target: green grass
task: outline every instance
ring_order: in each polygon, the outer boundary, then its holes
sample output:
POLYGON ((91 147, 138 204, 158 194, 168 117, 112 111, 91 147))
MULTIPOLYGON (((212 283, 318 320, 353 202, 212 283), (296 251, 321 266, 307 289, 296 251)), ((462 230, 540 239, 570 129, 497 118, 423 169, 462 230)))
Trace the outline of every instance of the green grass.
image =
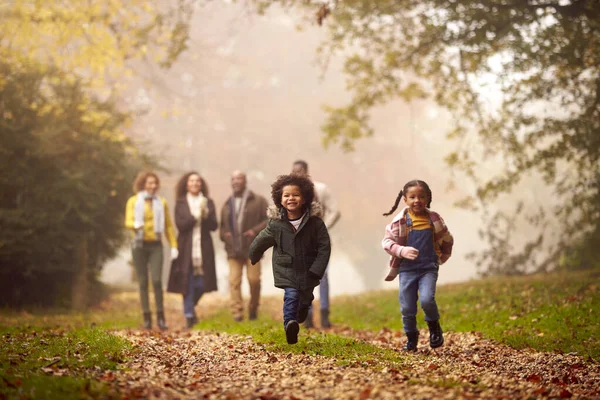
MULTIPOLYGON (((95 366, 105 371, 115 369, 132 348, 128 342, 106 331, 112 329, 139 327, 140 315, 136 292, 114 292, 111 300, 83 314, 56 310, 22 311, 0 310, 0 398, 22 398, 53 399, 110 397, 109 386, 92 373, 95 366)), ((518 348, 530 347, 540 351, 575 352, 596 362, 600 359, 600 327, 598 313, 600 302, 600 272, 590 271, 507 278, 494 278, 449 285, 440 285, 436 295, 442 318, 442 325, 445 331, 479 331, 485 336, 518 348)), ((273 320, 265 311, 257 321, 234 323, 227 306, 217 309, 211 309, 210 315, 199 323, 196 328, 251 337, 270 351, 277 353, 292 353, 332 357, 341 365, 368 365, 376 369, 388 365, 402 366, 407 360, 401 352, 379 348, 360 340, 302 328, 297 345, 287 345, 281 321, 273 320)), ((393 330, 402 330, 397 289, 334 298, 332 302, 332 320, 334 325, 376 331, 386 327, 393 330)), ((263 310, 280 308, 280 299, 264 298, 263 310)), ((452 387, 457 383, 443 380, 437 384, 452 387)), ((420 328, 426 328, 421 312, 418 318, 420 328)))
POLYGON ((124 360, 125 355, 132 347, 128 342, 101 329, 84 328, 67 331, 57 328, 3 327, 0 331, 2 338, 0 342, 0 398, 22 398, 55 399, 97 397, 102 394, 107 393, 108 387, 102 383, 88 378, 90 370, 95 367, 105 370, 114 370, 119 362, 124 360))
POLYGON ((141 312, 139 308, 139 296, 135 289, 113 288, 110 292, 110 298, 103 302, 83 312, 79 312, 63 308, 29 308, 25 310, 17 310, 6 308, 0 308, 0 326, 21 326, 51 327, 60 326, 74 328, 96 327, 110 329, 116 329, 139 328, 141 321, 141 312))
MULTIPOLYGON (((600 305, 600 271, 588 271, 505 278, 492 278, 456 284, 438 286, 436 296, 443 330, 463 332, 477 331, 488 337, 518 348, 530 347, 540 351, 574 352, 597 361, 600 356, 600 320, 598 309, 600 305)), ((395 330, 402 329, 397 290, 370 292, 364 295, 337 297, 332 303, 332 319, 334 324, 342 324, 357 329, 378 330, 385 327, 395 330)), ((421 310, 417 316, 420 328, 426 328, 421 310)))
POLYGON ((208 319, 203 320, 196 325, 194 329, 199 329, 247 336, 251 336, 255 342, 265 345, 267 350, 277 352, 325 356, 335 358, 339 365, 360 364, 378 367, 387 364, 401 365, 404 361, 403 355, 395 351, 380 348, 361 341, 333 334, 327 334, 311 330, 307 331, 301 327, 298 343, 293 345, 287 344, 282 322, 274 320, 267 316, 261 316, 258 320, 241 323, 233 322, 230 311, 224 309, 208 319), (373 358, 379 361, 374 363, 373 358))

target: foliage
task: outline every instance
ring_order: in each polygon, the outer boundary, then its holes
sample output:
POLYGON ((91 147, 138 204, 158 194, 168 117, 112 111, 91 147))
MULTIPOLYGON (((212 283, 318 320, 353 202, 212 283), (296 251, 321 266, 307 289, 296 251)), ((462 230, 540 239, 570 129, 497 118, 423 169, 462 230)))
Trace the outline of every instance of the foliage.
POLYGON ((143 62, 157 63, 161 67, 168 68, 187 47, 189 23, 192 13, 193 1, 177 0, 168 5, 156 0, 107 0, 85 5, 75 2, 66 2, 59 0, 35 1, 16 0, 2 6, 0 13, 3 22, 0 26, 0 36, 4 38, 0 50, 0 58, 12 64, 28 68, 33 60, 38 61, 43 72, 52 69, 59 69, 65 73, 65 78, 72 83, 76 80, 84 81, 83 86, 111 91, 115 89, 112 85, 123 86, 121 76, 132 76, 136 63, 143 62))
POLYGON ((23 74, 15 73, 8 64, 1 63, 0 70, 6 79, 0 90, 2 101, 0 112, 6 117, 0 121, 3 162, 0 167, 0 184, 2 195, 0 213, 3 229, 0 235, 0 252, 2 283, 1 303, 17 304, 31 302, 52 303, 55 298, 68 297, 70 283, 77 268, 76 251, 83 235, 87 235, 88 266, 92 274, 97 273, 106 259, 115 255, 124 238, 122 227, 122 208, 129 194, 135 164, 125 139, 115 139, 114 135, 128 120, 128 116, 117 111, 113 101, 101 102, 86 94, 78 84, 69 84, 58 72, 53 76, 31 73, 23 74))
POLYGON ((485 214, 485 226, 493 226, 480 232, 489 244, 489 250, 474 257, 486 272, 518 274, 555 268, 565 249, 598 244, 597 228, 600 224, 600 9, 595 0, 542 1, 492 0, 385 0, 377 1, 353 0, 316 2, 293 0, 268 1, 256 0, 261 12, 274 3, 288 7, 299 6, 311 10, 320 24, 324 17, 329 36, 319 50, 326 62, 333 53, 344 54, 348 89, 352 94, 351 102, 341 107, 325 106, 329 117, 323 126, 325 145, 338 144, 346 150, 353 150, 357 139, 373 135, 369 120, 370 109, 399 97, 408 100, 430 97, 453 114, 454 124, 447 136, 456 140, 457 148, 445 158, 449 165, 466 174, 478 187, 475 195, 462 201, 463 206, 485 209, 502 194, 515 189, 526 195, 525 203, 535 203, 535 194, 527 195, 528 178, 540 176, 557 198, 558 205, 541 217, 542 201, 512 210, 485 214), (510 240, 514 233, 529 225, 537 227, 541 234, 519 244, 510 240), (550 220, 561 233, 553 238, 544 228, 550 220), (555 247, 547 253, 547 245, 555 243, 555 247), (511 224, 516 217, 522 224, 511 224))
POLYGON ((127 1, 111 0, 84 5, 76 2, 16 0, 0 6, 0 61, 0 152, 3 162, 0 166, 0 219, 3 229, 0 240, 0 303, 13 305, 36 304, 69 304, 72 288, 80 286, 87 302, 95 302, 94 286, 87 288, 87 280, 93 285, 102 265, 123 243, 123 211, 135 170, 148 163, 149 158, 138 152, 125 133, 133 113, 119 99, 135 67, 146 61, 168 69, 186 47, 192 3, 184 0, 167 5, 157 1, 127 1))
MULTIPOLYGON (((481 332, 484 336, 508 344, 516 349, 531 348, 541 351, 572 352, 598 360, 600 356, 599 328, 595 314, 600 298, 600 287, 597 283, 599 275, 597 271, 573 272, 566 272, 516 277, 494 277, 481 280, 437 287, 436 298, 440 312, 442 326, 445 331, 469 332, 474 331, 481 332)), ((358 297, 343 297, 336 301, 336 311, 333 315, 333 324, 344 324, 356 329, 380 330, 382 326, 395 330, 403 329, 397 297, 397 292, 381 291, 358 297)), ((421 328, 426 328, 421 310, 417 320, 421 328)))

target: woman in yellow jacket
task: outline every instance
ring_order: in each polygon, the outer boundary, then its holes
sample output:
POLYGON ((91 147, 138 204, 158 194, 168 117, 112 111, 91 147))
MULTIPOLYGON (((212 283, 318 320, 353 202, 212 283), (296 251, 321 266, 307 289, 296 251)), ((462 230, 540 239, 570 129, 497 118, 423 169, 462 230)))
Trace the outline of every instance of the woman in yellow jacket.
POLYGON ((134 194, 128 201, 126 206, 125 227, 133 231, 134 237, 132 244, 132 256, 138 279, 141 303, 143 312, 145 329, 151 329, 152 321, 149 303, 148 278, 150 270, 154 292, 158 327, 162 330, 167 330, 164 314, 162 279, 163 256, 162 235, 165 234, 171 246, 171 259, 177 258, 178 254, 176 237, 166 200, 156 194, 160 183, 158 176, 152 172, 140 172, 134 184, 134 194))

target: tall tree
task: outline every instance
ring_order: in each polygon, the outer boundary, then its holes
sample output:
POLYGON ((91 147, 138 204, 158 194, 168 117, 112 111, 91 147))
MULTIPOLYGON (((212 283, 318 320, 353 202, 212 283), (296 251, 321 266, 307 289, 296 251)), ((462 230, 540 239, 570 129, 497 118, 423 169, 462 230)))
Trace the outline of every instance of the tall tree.
POLYGON ((540 213, 519 205, 514 211, 485 213, 486 228, 480 232, 491 246, 475 256, 484 273, 522 273, 553 268, 562 260, 582 265, 599 262, 599 256, 581 250, 600 244, 600 10, 597 0, 332 0, 315 3, 297 0, 257 1, 261 11, 274 3, 311 9, 318 23, 326 26, 329 35, 319 50, 324 55, 340 53, 346 56, 344 70, 352 97, 347 105, 326 107, 328 116, 323 128, 325 145, 336 144, 347 150, 353 150, 357 140, 375 134, 369 124, 369 115, 372 108, 399 97, 408 100, 429 97, 453 113, 454 125, 447 135, 457 141, 457 148, 445 158, 449 165, 463 172, 477 184, 478 191, 460 204, 473 209, 483 208, 520 185, 532 175, 540 176, 560 201, 557 207, 541 218, 540 213), (542 232, 523 246, 511 242, 511 233, 519 227, 514 220, 524 220, 539 227, 542 232), (552 239, 554 246, 548 250, 549 234, 541 229, 549 220, 558 221, 561 233, 552 239), (483 175, 480 171, 490 165, 498 172, 492 177, 483 175))
POLYGON ((0 238, 0 304, 68 304, 72 298, 80 309, 92 298, 87 291, 87 283, 94 284, 103 263, 114 255, 125 239, 122 215, 135 170, 141 166, 146 158, 127 137, 126 130, 133 118, 120 96, 138 64, 146 62, 169 68, 185 48, 194 1, 179 0, 168 3, 157 0, 108 0, 96 2, 73 2, 61 0, 37 1, 14 0, 0 5, 0 87, 0 154, 3 161, 0 165, 0 224, 3 228, 0 238))

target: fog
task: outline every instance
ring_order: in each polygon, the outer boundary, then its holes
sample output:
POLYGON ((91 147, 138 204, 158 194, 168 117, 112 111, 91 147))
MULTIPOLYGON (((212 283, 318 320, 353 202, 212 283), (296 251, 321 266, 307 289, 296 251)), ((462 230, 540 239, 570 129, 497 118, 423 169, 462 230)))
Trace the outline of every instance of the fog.
MULTIPOLYGON (((374 110, 371 120, 375 135, 357 142, 355 152, 345 153, 335 147, 323 149, 320 126, 325 120, 322 104, 343 106, 349 97, 341 70, 342 58, 332 58, 323 79, 315 61, 315 50, 323 38, 324 30, 280 10, 272 10, 264 17, 254 16, 239 4, 213 3, 197 11, 192 24, 190 47, 170 71, 164 72, 141 66, 140 71, 146 79, 133 82, 127 103, 145 114, 137 120, 130 132, 132 138, 146 150, 158 156, 170 173, 161 173, 161 194, 167 198, 172 212, 175 181, 187 170, 198 170, 208 183, 211 197, 219 209, 230 194, 229 178, 232 171, 238 169, 247 172, 249 188, 270 199, 270 184, 278 174, 288 173, 295 159, 307 160, 312 178, 326 183, 337 200, 342 215, 339 222, 330 232, 333 241, 332 256, 329 268, 331 295, 397 287, 397 282, 383 282, 389 257, 380 246, 385 226, 392 219, 381 215, 390 209, 399 191, 407 180, 418 178, 427 181, 433 192, 432 209, 442 214, 455 239, 453 257, 440 268, 439 284, 462 281, 477 277, 475 266, 465 258, 466 253, 479 249, 483 246, 477 234, 480 216, 453 206, 454 201, 473 191, 472 185, 458 176, 454 177, 457 184, 453 190, 447 190, 452 174, 442 160, 456 145, 444 138, 451 122, 447 113, 430 102, 422 101, 411 103, 396 101, 374 110), (296 28, 299 23, 304 27, 300 33, 296 28)), ((118 258, 107 264, 102 273, 102 280, 109 283, 124 284, 130 282, 129 251, 125 247, 118 258)), ((219 291, 226 294, 228 268, 222 244, 216 232, 212 235, 216 250, 219 291)), ((274 289, 269 254, 263 260, 263 294, 279 293, 274 289)), ((168 277, 168 261, 164 273, 168 277)))

